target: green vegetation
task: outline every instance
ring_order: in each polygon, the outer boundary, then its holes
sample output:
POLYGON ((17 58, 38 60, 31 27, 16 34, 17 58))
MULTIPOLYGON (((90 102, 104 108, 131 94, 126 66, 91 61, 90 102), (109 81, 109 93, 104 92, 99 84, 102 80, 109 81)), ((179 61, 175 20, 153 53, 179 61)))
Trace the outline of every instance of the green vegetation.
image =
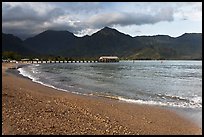
POLYGON ((6 52, 2 52, 2 59, 5 60, 15 60, 20 61, 22 59, 29 59, 30 61, 34 60, 39 59, 39 61, 91 61, 89 60, 95 61, 99 59, 97 58, 89 58, 91 57, 83 58, 78 58, 80 57, 76 58, 71 57, 55 56, 51 56, 53 55, 47 56, 23 56, 15 52, 9 51, 4 51, 6 52))
POLYGON ((6 52, 2 52, 2 59, 8 60, 6 59, 15 60, 21 60, 22 58, 23 57, 19 54, 15 52, 9 51, 4 51, 6 52))
MULTIPOLYGON (((11 51, 16 53, 24 57, 31 58, 38 58, 42 60, 97 60, 101 56, 117 56, 121 59, 185 59, 202 59, 202 33, 187 33, 175 38, 166 35, 148 36, 141 36, 133 37, 124 34, 114 29, 106 27, 101 30, 97 32, 90 36, 78 37, 67 31, 46 31, 35 36, 27 39, 23 41, 16 37, 12 35, 8 34, 2 34, 2 48, 3 52, 11 51)), ((16 59, 16 55, 8 55, 16 59)))

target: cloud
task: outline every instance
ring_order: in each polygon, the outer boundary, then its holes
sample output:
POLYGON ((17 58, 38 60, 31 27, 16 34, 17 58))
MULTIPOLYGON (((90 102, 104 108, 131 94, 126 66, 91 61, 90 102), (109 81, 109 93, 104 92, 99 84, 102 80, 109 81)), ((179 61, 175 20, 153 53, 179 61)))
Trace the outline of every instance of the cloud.
POLYGON ((60 23, 56 23, 55 20, 64 15, 65 15, 65 12, 61 9, 57 7, 51 6, 45 3, 12 3, 8 2, 10 3, 3 3, 2 8, 2 31, 6 33, 11 33, 20 35, 24 37, 26 36, 26 34, 29 36, 39 33, 50 28, 63 29, 65 29, 68 25, 60 23))
POLYGON ((86 24, 89 24, 94 27, 99 27, 108 26, 119 25, 123 26, 132 25, 139 25, 150 24, 154 24, 158 22, 165 21, 173 21, 173 11, 170 7, 169 9, 163 9, 159 10, 156 14, 152 15, 143 13, 108 13, 95 15, 89 18, 86 24))
POLYGON ((44 9, 39 9, 39 4, 35 5, 37 4, 32 5, 28 3, 26 5, 26 3, 19 5, 13 5, 6 3, 5 3, 3 7, 2 17, 2 21, 4 22, 21 21, 33 21, 37 22, 38 21, 40 22, 45 21, 49 21, 55 18, 64 14, 63 10, 62 10, 58 8, 49 8, 45 6, 42 7, 42 4, 40 7, 44 9))
POLYGON ((96 2, 68 2, 64 3, 60 2, 33 2, 35 3, 27 2, 2 2, 2 28, 3 32, 8 33, 19 34, 25 37, 27 33, 28 37, 29 36, 37 34, 48 29, 61 30, 67 30, 77 35, 89 34, 89 35, 102 28, 106 26, 113 27, 117 26, 118 27, 136 26, 149 25, 153 25, 160 22, 172 22, 179 19, 190 19, 199 20, 202 16, 202 4, 198 3, 138 3, 136 2, 132 3, 96 2))
POLYGON ((178 19, 183 20, 198 21, 202 21, 202 3, 200 2, 187 2, 185 3, 176 3, 175 8, 174 18, 180 20, 178 19))

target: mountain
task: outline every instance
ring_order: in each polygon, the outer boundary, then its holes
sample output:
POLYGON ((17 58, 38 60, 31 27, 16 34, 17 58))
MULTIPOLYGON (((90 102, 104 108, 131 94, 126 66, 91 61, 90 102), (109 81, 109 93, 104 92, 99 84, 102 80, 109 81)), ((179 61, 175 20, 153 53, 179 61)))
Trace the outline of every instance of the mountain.
POLYGON ((202 33, 186 33, 178 37, 171 37, 167 35, 145 36, 140 36, 132 37, 116 30, 108 27, 104 27, 104 28, 95 33, 90 36, 77 37, 72 33, 68 31, 60 31, 48 30, 41 33, 33 37, 27 39, 23 41, 16 42, 15 46, 23 45, 27 49, 33 51, 38 55, 42 55, 46 56, 48 55, 69 57, 76 58, 91 58, 89 57, 97 58, 103 55, 113 55, 121 57, 119 58, 132 59, 202 59, 202 33))
POLYGON ((110 55, 125 56, 129 55, 131 53, 129 49, 128 51, 128 48, 133 48, 135 47, 135 43, 132 42, 133 38, 131 36, 127 35, 124 34, 114 29, 113 29, 106 27, 88 37, 84 37, 80 38, 80 40, 76 42, 77 47, 79 55, 83 54, 81 52, 83 49, 84 54, 83 56, 91 55, 92 56, 97 57, 103 55, 110 55), (83 48, 82 50, 79 49, 83 48))
POLYGON ((7 51, 15 52, 22 55, 32 55, 33 53, 33 51, 26 48, 26 46, 25 46, 23 41, 19 38, 11 34, 6 34, 2 33, 2 52, 7 51))
POLYGON ((39 53, 39 54, 46 55, 56 55, 56 56, 61 54, 64 50, 71 46, 73 46, 73 42, 76 38, 76 36, 74 36, 74 34, 67 31, 61 31, 47 30, 31 38, 26 39, 24 42, 24 43, 28 49, 32 50, 39 53))
POLYGON ((146 59, 201 59, 202 57, 202 34, 200 33, 187 33, 175 38, 166 35, 146 36, 140 36, 134 37, 137 42, 137 43, 141 43, 146 48, 143 48, 139 51, 138 51, 134 54, 131 55, 130 58, 134 58, 139 59, 143 58, 146 59))

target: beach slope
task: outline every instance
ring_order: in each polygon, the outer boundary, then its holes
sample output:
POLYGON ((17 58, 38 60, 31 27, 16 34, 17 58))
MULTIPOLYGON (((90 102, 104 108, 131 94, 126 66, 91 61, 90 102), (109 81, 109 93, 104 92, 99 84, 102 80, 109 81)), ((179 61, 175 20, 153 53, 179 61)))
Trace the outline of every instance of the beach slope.
POLYGON ((10 135, 23 134, 34 134, 32 135, 41 134, 54 134, 58 135, 65 134, 71 135, 76 134, 89 134, 93 135, 98 134, 117 134, 150 135, 162 135, 169 134, 167 135, 178 134, 202 134, 201 129, 189 121, 183 118, 172 111, 153 106, 134 104, 127 103, 117 100, 99 97, 79 95, 56 90, 31 81, 31 80, 23 78, 7 72, 6 71, 9 67, 13 67, 17 64, 6 63, 2 63, 2 134, 10 135))

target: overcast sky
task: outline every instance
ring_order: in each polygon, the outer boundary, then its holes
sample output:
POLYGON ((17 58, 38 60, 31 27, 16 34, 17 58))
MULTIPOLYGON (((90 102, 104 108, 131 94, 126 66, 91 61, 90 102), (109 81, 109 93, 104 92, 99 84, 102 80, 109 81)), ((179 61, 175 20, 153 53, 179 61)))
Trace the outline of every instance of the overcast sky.
POLYGON ((132 36, 151 35, 156 35, 160 34, 164 35, 168 35, 175 37, 182 35, 184 33, 202 33, 202 2, 179 2, 143 2, 145 3, 137 2, 58 2, 16 2, 2 2, 2 31, 5 33, 10 33, 18 36, 23 39, 37 34, 49 29, 56 30, 66 30, 72 32, 77 36, 90 35, 103 28, 106 26, 117 29, 119 31, 132 36))

